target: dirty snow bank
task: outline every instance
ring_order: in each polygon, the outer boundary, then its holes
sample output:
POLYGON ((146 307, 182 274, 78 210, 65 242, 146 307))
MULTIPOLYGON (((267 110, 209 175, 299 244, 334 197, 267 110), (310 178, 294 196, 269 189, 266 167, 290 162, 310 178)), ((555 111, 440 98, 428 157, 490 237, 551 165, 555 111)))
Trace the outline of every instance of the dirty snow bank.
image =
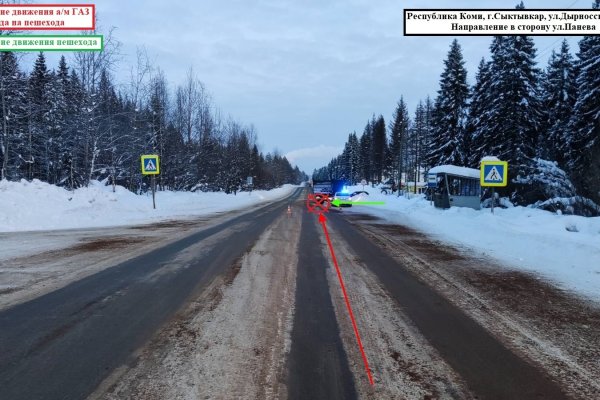
MULTIPOLYGON (((379 194, 377 189, 367 187, 370 194, 368 200, 381 200, 387 203, 383 206, 353 206, 350 212, 365 212, 384 219, 389 222, 407 225, 432 235, 441 240, 472 250, 480 256, 487 256, 498 259, 511 267, 535 273, 556 283, 563 288, 600 301, 600 217, 588 218, 570 215, 560 215, 541 210, 522 207, 495 209, 495 214, 491 214, 490 209, 477 210, 455 207, 447 210, 435 209, 422 195, 410 198, 379 194)), ((362 190, 362 186, 355 186, 349 190, 362 190)))
POLYGON ((222 193, 184 192, 158 192, 156 197, 157 209, 153 211, 151 194, 137 195, 120 186, 116 186, 116 192, 112 193, 112 187, 93 180, 88 187, 78 189, 73 192, 37 180, 14 182, 3 180, 0 184, 0 232, 6 232, 112 226, 147 223, 155 221, 180 217, 197 216, 237 209, 281 198, 291 193, 296 186, 289 185, 269 191, 242 192, 235 195, 222 193))

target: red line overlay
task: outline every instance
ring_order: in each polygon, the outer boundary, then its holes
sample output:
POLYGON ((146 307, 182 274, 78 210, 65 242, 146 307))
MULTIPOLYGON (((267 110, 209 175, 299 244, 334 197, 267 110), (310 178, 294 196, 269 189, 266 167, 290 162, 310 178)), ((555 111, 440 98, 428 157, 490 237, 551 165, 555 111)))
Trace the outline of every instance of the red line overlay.
POLYGON ((358 344, 360 352, 362 357, 369 381, 372 386, 374 385, 373 379, 368 362, 362 343, 355 319, 349 300, 338 263, 334 251, 326 225, 326 219, 324 215, 320 213, 319 220, 323 228, 331 255, 333 260, 344 298, 358 344))

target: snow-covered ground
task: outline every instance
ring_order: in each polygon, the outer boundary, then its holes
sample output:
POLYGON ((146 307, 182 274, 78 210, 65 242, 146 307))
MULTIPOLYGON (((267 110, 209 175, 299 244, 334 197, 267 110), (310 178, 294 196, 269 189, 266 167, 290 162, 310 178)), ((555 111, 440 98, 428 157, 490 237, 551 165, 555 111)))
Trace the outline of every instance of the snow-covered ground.
MULTIPOLYGON (((421 196, 414 196, 410 198, 379 194, 379 190, 369 187, 364 188, 369 192, 368 201, 386 201, 384 206, 357 206, 350 208, 351 212, 364 212, 381 218, 389 222, 403 224, 427 233, 441 240, 475 251, 478 256, 488 256, 499 260, 510 267, 532 272, 553 281, 566 290, 574 291, 586 297, 600 301, 600 217, 590 218, 568 215, 559 215, 545 211, 521 207, 502 209, 496 208, 493 215, 489 209, 477 210, 456 207, 446 210, 437 209, 421 196)), ((349 187, 349 191, 362 190, 362 186, 349 187)))
POLYGON ((111 186, 106 186, 94 180, 89 187, 78 189, 73 192, 37 180, 31 181, 11 182, 4 180, 0 182, 0 232, 8 232, 115 226, 148 223, 159 220, 204 215, 237 209, 284 197, 293 191, 295 186, 289 185, 269 191, 242 192, 235 195, 222 193, 158 192, 156 198, 156 211, 152 207, 152 199, 151 194, 140 196, 134 194, 122 187, 117 186, 113 194, 111 186))

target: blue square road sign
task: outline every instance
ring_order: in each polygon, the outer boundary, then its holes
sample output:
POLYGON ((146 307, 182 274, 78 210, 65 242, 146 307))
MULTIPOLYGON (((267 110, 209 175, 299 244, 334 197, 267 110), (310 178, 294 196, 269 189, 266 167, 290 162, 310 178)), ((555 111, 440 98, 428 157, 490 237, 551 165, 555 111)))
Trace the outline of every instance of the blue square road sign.
POLYGON ((503 187, 507 185, 508 179, 508 163, 504 161, 481 161, 480 178, 480 185, 483 187, 503 187))
POLYGON ((141 159, 142 169, 142 174, 147 175, 156 175, 160 173, 159 156, 157 155, 142 155, 141 159))

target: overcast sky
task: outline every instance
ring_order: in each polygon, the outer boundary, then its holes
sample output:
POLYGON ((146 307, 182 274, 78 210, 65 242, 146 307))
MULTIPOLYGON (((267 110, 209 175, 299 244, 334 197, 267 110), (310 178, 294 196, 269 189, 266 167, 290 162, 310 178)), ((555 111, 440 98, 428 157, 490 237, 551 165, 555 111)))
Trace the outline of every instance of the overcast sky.
MULTIPOLYGON (((355 131, 360 134, 371 114, 382 114, 388 122, 402 94, 412 115, 418 102, 428 96, 435 97, 443 64, 453 37, 403 37, 403 8, 513 8, 518 1, 495 0, 447 1, 353 0, 156 0, 132 1, 102 0, 95 2, 101 29, 116 27, 115 35, 123 44, 123 57, 116 72, 128 71, 138 46, 145 46, 153 63, 164 71, 172 87, 184 81, 188 68, 192 66, 224 113, 256 127, 261 148, 265 152, 276 148, 307 173, 325 164, 339 152, 349 133, 355 131)), ((480 59, 487 56, 491 37, 460 37, 459 41, 462 47, 471 84, 480 59)), ((527 0, 526 8, 590 8, 593 0, 527 0)), ((562 37, 536 38, 540 66, 545 67, 552 49, 559 47, 562 37)), ((577 38, 570 38, 573 53, 577 50, 577 38)), ((71 3, 86 3, 81 0, 71 3)))

